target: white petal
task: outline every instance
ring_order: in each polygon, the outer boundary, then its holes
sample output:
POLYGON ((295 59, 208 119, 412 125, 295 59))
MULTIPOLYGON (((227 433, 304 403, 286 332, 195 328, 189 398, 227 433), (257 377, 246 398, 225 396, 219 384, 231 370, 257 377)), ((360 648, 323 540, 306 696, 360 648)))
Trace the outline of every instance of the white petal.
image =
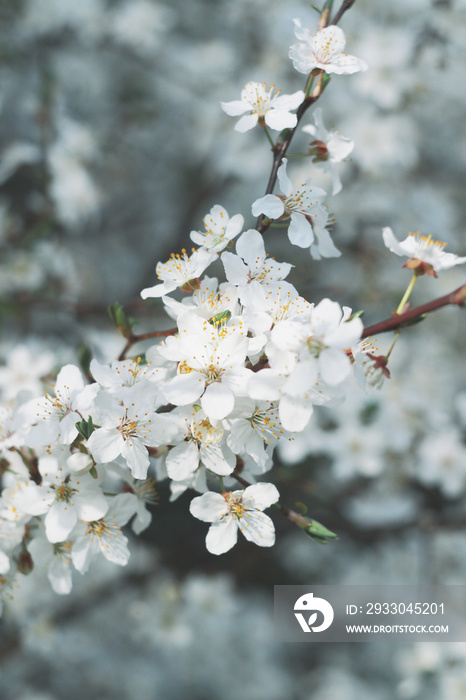
POLYGON ((282 130, 288 128, 292 128, 296 126, 297 122, 297 116, 284 109, 273 109, 266 113, 265 118, 266 125, 275 130, 282 130))
POLYGON ((188 405, 198 399, 202 392, 205 385, 205 381, 201 375, 197 372, 190 372, 190 373, 178 375, 169 381, 163 390, 163 392, 168 402, 178 406, 188 405))
POLYGON ((293 186, 287 174, 287 160, 288 159, 284 158, 281 165, 278 170, 277 176, 281 190, 286 197, 288 197, 292 194, 293 190, 293 186))
POLYGON ((307 401, 303 401, 299 400, 295 397, 283 396, 280 401, 279 406, 279 414, 280 420, 285 430, 292 432, 301 432, 306 427, 313 412, 313 407, 311 403, 307 401))
POLYGON ((63 557, 54 556, 50 564, 48 571, 48 578, 54 592, 60 595, 66 595, 70 593, 72 589, 72 575, 70 561, 63 557))
POLYGON ((239 520, 239 528, 246 539, 260 546, 269 547, 275 545, 275 531, 273 522, 268 516, 261 512, 251 512, 247 518, 247 514, 239 520))
POLYGON ((95 487, 90 486, 80 489, 79 499, 76 499, 76 504, 78 515, 80 519, 88 522, 100 519, 107 513, 109 505, 106 498, 100 490, 95 487))
POLYGON ((147 449, 143 444, 141 440, 133 437, 126 440, 124 442, 121 453, 125 460, 135 479, 145 479, 147 476, 147 472, 150 462, 147 449))
POLYGON ((401 247, 399 242, 394 235, 392 229, 389 227, 384 227, 382 231, 383 240, 385 245, 389 250, 397 255, 401 256, 406 255, 404 251, 401 247))
POLYGON ((247 275, 248 271, 247 267, 238 255, 228 252, 222 253, 221 259, 224 266, 226 278, 231 284, 240 285, 246 284, 248 280, 248 276, 247 275))
POLYGON ((240 100, 233 100, 235 101, 223 102, 219 102, 224 112, 229 116, 239 116, 250 110, 250 105, 240 100))
POLYGON ((243 494, 243 504, 246 506, 263 510, 269 507, 279 500, 279 493, 276 487, 270 483, 258 483, 246 488, 243 494))
POLYGON ((345 353, 341 350, 331 348, 327 348, 321 352, 319 359, 319 366, 322 379, 331 386, 335 386, 343 381, 351 372, 351 364, 349 359, 345 353))
POLYGON ((105 463, 110 462, 120 455, 122 450, 124 441, 122 436, 116 428, 110 430, 103 428, 99 428, 93 432, 88 441, 88 446, 90 451, 96 462, 105 463))
POLYGON ((200 401, 202 407, 209 419, 221 420, 231 413, 234 407, 234 395, 230 389, 219 382, 216 382, 208 386, 200 401))
POLYGON ((118 565, 123 566, 127 565, 130 556, 130 552, 128 548, 128 540, 119 530, 111 538, 101 538, 99 542, 102 554, 104 555, 107 560, 118 565))
POLYGON ((225 476, 230 474, 234 471, 236 464, 236 457, 227 447, 223 447, 220 445, 201 445, 200 452, 200 457, 205 467, 211 471, 221 476, 225 476))
POLYGON ((185 479, 196 471, 199 465, 199 452, 196 442, 190 441, 187 443, 183 442, 170 450, 166 458, 166 465, 168 476, 175 481, 180 481, 185 479))
POLYGON ((56 502, 51 507, 45 518, 45 527, 47 539, 53 543, 65 541, 78 520, 76 509, 72 507, 69 503, 63 502, 56 502))
POLYGON ((291 216, 291 222, 288 229, 288 238, 292 244, 302 248, 308 248, 314 240, 314 232, 312 226, 303 214, 297 213, 293 213, 291 216))
POLYGON ((234 127, 236 131, 243 133, 253 128, 257 125, 258 119, 258 114, 254 113, 241 117, 234 127))
POLYGON ((192 499, 189 510, 193 516, 205 522, 214 522, 219 520, 229 511, 224 497, 218 493, 209 491, 201 496, 192 499))
POLYGON ((60 423, 60 443, 67 445, 71 444, 78 435, 78 431, 75 424, 81 420, 79 414, 75 412, 71 412, 62 419, 60 423))
POLYGON ((82 535, 75 540, 72 547, 72 561, 76 569, 82 574, 86 573, 93 558, 94 558, 96 551, 88 535, 82 535))
POLYGON ((206 546, 208 551, 213 554, 219 555, 228 551, 237 543, 238 529, 235 521, 232 517, 228 517, 224 521, 217 523, 213 523, 210 527, 206 539, 206 546))
POLYGON ((257 259, 265 259, 265 248, 262 235, 256 229, 249 229, 243 233, 237 241, 236 246, 237 254, 242 257, 245 262, 251 267, 256 263, 257 259))
POLYGON ((284 212, 284 205, 282 200, 278 197, 272 194, 268 194, 256 200, 252 205, 251 211, 254 216, 258 216, 263 214, 272 219, 278 219, 284 212))

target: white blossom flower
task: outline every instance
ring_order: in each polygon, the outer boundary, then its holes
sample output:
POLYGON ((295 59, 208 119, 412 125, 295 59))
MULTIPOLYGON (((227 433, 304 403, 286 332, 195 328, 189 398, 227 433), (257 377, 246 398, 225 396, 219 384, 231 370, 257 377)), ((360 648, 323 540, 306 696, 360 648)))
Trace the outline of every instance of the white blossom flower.
POLYGON ((278 219, 284 215, 292 217, 288 229, 288 238, 293 245, 304 248, 309 248, 314 259, 320 259, 320 257, 337 257, 341 254, 333 243, 326 228, 329 218, 326 208, 322 205, 321 198, 327 194, 323 189, 312 186, 309 180, 295 190, 286 172, 287 164, 287 159, 284 158, 277 174, 279 182, 283 195, 275 195, 269 194, 256 200, 251 207, 254 217, 263 214, 272 219, 278 219))
POLYGON ((157 384, 166 377, 166 368, 156 366, 149 360, 142 362, 140 356, 136 359, 126 359, 121 361, 115 360, 109 365, 99 363, 97 360, 93 359, 90 364, 90 370, 96 382, 110 393, 121 398, 134 386, 140 382, 152 382, 152 391, 157 395, 157 384))
POLYGON ((262 235, 254 229, 250 229, 242 234, 236 244, 236 255, 225 251, 221 257, 228 281, 237 286, 244 286, 255 280, 261 283, 267 283, 285 278, 289 273, 293 265, 286 263, 278 263, 266 254, 262 235))
POLYGON ((10 350, 6 359, 6 365, 0 368, 0 386, 3 397, 6 401, 12 399, 21 391, 28 391, 33 394, 40 394, 42 390, 42 385, 40 378, 50 373, 54 364, 54 359, 52 353, 43 351, 37 348, 33 348, 33 352, 25 345, 18 345, 10 350))
POLYGON ((436 241, 430 236, 423 236, 419 233, 409 233, 407 238, 400 242, 396 239, 391 228, 385 227, 382 232, 384 243, 389 250, 399 256, 409 257, 408 262, 404 266, 410 269, 417 270, 419 274, 429 274, 437 277, 437 272, 457 265, 466 263, 466 257, 459 257, 453 254, 445 253, 444 250, 446 243, 436 241))
POLYGON ((67 539, 79 519, 89 521, 101 518, 108 511, 108 503, 96 480, 87 474, 81 475, 70 475, 60 466, 55 458, 47 456, 39 459, 39 470, 43 478, 39 485, 31 481, 17 490, 14 500, 16 507, 22 511, 31 515, 45 515, 44 524, 47 538, 51 543, 61 542, 67 539))
POLYGON ((223 283, 218 286, 218 279, 205 276, 200 282, 199 289, 195 289, 190 296, 185 298, 180 302, 167 296, 162 297, 168 315, 172 318, 176 320, 180 314, 191 311, 208 320, 221 313, 228 311, 232 316, 237 315, 239 311, 238 304, 238 294, 236 288, 232 285, 228 283, 223 283))
POLYGON ((71 444, 78 434, 76 423, 81 420, 81 415, 77 412, 87 410, 96 394, 98 389, 98 384, 89 385, 84 387, 83 377, 78 367, 71 365, 65 365, 59 373, 54 388, 55 396, 46 393, 45 398, 30 403, 31 413, 37 424, 32 427, 24 440, 28 446, 34 448, 39 446, 51 444, 57 441, 62 444, 71 444))
POLYGON ((354 147, 354 142, 350 139, 342 134, 335 128, 327 132, 323 123, 321 108, 316 108, 314 112, 314 119, 315 125, 307 125, 302 128, 303 132, 311 134, 314 138, 310 145, 314 147, 311 151, 315 156, 312 161, 330 171, 333 185, 332 194, 335 195, 343 189, 336 164, 344 160, 352 151, 354 147))
POLYGON ((253 128, 262 118, 266 125, 273 129, 278 130, 295 127, 297 123, 297 118, 295 114, 291 114, 290 110, 297 109, 304 99, 304 93, 300 90, 291 95, 280 95, 280 90, 276 90, 272 84, 267 91, 266 83, 249 82, 242 90, 241 99, 229 102, 221 102, 222 109, 230 116, 236 116, 245 115, 235 124, 235 130, 243 132, 253 128))
POLYGON ((224 476, 232 473, 236 465, 236 456, 228 446, 225 437, 225 432, 221 424, 213 425, 202 409, 197 409, 180 410, 180 415, 184 418, 186 426, 183 441, 172 448, 166 458, 166 468, 169 477, 176 481, 182 481, 191 477, 201 464, 215 474, 224 476))
POLYGON ((306 74, 317 68, 329 73, 348 74, 367 70, 368 66, 363 60, 344 52, 346 41, 344 33, 340 27, 333 25, 327 26, 313 35, 308 28, 303 28, 300 19, 294 19, 296 37, 301 41, 290 48, 289 56, 293 61, 293 66, 298 72, 306 74))
POLYGON ((270 330, 273 325, 282 320, 302 319, 310 315, 313 305, 300 296, 294 286, 285 281, 277 281, 266 284, 260 284, 254 280, 241 292, 241 300, 244 306, 242 315, 251 332, 258 334, 270 330))
POLYGON ((33 559, 34 565, 47 567, 47 576, 52 588, 54 592, 60 595, 65 595, 70 594, 72 587, 71 553, 73 542, 68 540, 62 542, 54 543, 49 542, 41 533, 28 544, 28 549, 33 559))
POLYGON ((237 214, 230 218, 224 208, 219 205, 215 205, 206 216, 203 220, 205 228, 205 232, 195 231, 191 231, 190 236, 192 241, 204 249, 213 253, 219 253, 239 234, 244 223, 244 219, 241 214, 237 214))
POLYGON ((466 472, 464 467, 466 458, 466 449, 460 431, 452 427, 440 433, 428 435, 421 443, 416 466, 416 477, 424 485, 430 487, 438 487, 447 498, 457 498, 464 493, 466 485, 466 472))
POLYGON ((159 262, 156 267, 156 273, 161 283, 150 288, 146 288, 141 291, 141 297, 144 299, 155 297, 160 297, 170 293, 179 287, 194 289, 198 287, 198 279, 209 265, 217 258, 216 254, 202 248, 197 250, 193 250, 192 255, 188 256, 184 248, 181 254, 172 254, 169 260, 165 263, 159 262))
POLYGON ((246 387, 252 371, 243 366, 250 346, 247 331, 241 319, 231 319, 228 325, 215 326, 195 314, 187 313, 178 318, 179 334, 178 338, 168 338, 160 348, 160 354, 178 362, 178 375, 167 382, 163 390, 167 401, 177 406, 189 405, 200 399, 200 404, 209 420, 222 420, 233 410, 235 397, 247 395, 246 387))
POLYGON ((129 493, 124 493, 113 497, 105 517, 88 523, 79 523, 74 533, 75 539, 71 553, 73 565, 82 574, 86 573, 93 559, 100 553, 108 560, 121 566, 125 566, 129 559, 128 539, 121 532, 121 527, 127 523, 137 510, 137 498, 135 494, 129 493))
POLYGON ((104 392, 99 393, 95 403, 95 415, 100 427, 91 434, 88 441, 89 450, 96 461, 103 463, 111 462, 121 455, 125 460, 134 477, 141 479, 146 478, 149 462, 148 447, 156 447, 170 443, 180 429, 172 417, 156 413, 154 407, 155 399, 148 382, 138 384, 127 393, 121 402, 104 392))
POLYGON ((212 523, 209 529, 206 539, 206 546, 209 552, 219 555, 228 551, 236 544, 238 529, 242 532, 246 539, 260 546, 271 547, 275 542, 275 532, 272 520, 266 515, 262 511, 278 501, 279 493, 275 486, 269 483, 258 483, 241 490, 221 493, 208 492, 191 500, 190 511, 193 516, 203 521, 212 523))
POLYGON ((235 454, 245 453, 250 456, 259 467, 264 468, 269 462, 269 454, 266 450, 268 445, 276 445, 281 438, 289 437, 285 431, 280 421, 277 404, 272 402, 258 401, 246 398, 237 400, 235 410, 227 420, 230 430, 227 440, 227 444, 235 454))

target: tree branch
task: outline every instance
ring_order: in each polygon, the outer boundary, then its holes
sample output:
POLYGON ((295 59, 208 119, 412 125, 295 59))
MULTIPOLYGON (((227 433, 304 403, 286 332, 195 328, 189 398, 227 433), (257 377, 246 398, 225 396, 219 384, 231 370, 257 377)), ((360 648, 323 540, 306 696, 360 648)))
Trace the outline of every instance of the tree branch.
POLYGON ((361 337, 363 338, 394 330, 398 330, 406 326, 412 325, 424 315, 443 307, 450 305, 464 306, 466 303, 466 283, 460 287, 448 294, 425 304, 421 305, 401 314, 395 314, 391 317, 383 321, 374 324, 370 326, 365 327, 361 337))

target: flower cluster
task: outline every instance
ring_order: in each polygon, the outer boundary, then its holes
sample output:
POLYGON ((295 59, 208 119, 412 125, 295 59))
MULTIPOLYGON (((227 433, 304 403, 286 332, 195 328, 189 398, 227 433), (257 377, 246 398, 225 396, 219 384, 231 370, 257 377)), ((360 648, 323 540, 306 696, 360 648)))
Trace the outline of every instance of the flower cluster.
MULTIPOLYGON (((195 245, 190 254, 185 250, 156 265, 158 283, 141 291, 142 299, 159 298, 176 325, 141 355, 103 364, 93 359, 85 376, 77 366, 66 364, 40 400, 23 391, 0 411, 0 443, 3 490, 0 499, 0 595, 9 595, 17 572, 28 573, 35 564, 47 566, 50 583, 57 594, 71 591, 73 569, 83 574, 99 554, 122 566, 129 558, 128 540, 121 528, 130 521, 136 534, 151 524, 148 506, 155 501, 154 479, 169 479, 172 500, 190 488, 199 494, 191 500, 190 513, 210 525, 205 544, 212 554, 223 554, 236 544, 238 529, 250 542, 270 548, 275 542, 274 522, 262 512, 279 501, 278 489, 261 478, 272 468, 274 447, 307 428, 315 406, 343 401, 354 373, 358 382, 380 386, 388 375, 388 357, 375 356, 372 345, 361 340, 365 331, 359 315, 327 297, 314 303, 303 298, 288 279, 293 265, 268 257, 263 234, 272 221, 281 221, 292 244, 309 250, 313 260, 340 256, 327 228, 330 218, 325 203, 326 191, 312 184, 312 171, 304 183, 294 186, 287 172, 288 162, 283 153, 276 173, 281 192, 274 195, 273 187, 251 205, 252 214, 260 217, 255 228, 245 228, 242 214, 230 217, 224 207, 216 204, 204 218, 204 231, 191 231, 191 240, 195 245), (224 281, 203 275, 212 264, 223 267, 224 281)), ((313 34, 296 22, 296 35, 301 41, 289 51, 297 72, 350 74, 367 68, 362 60, 344 54, 344 31, 332 25, 313 34)), ((245 131, 257 124, 275 129, 295 129, 299 115, 290 113, 306 102, 305 92, 279 96, 252 81, 244 89, 240 100, 221 104, 229 116, 243 115, 235 129, 245 131)), ((316 166, 327 165, 332 175, 334 195, 343 187, 336 167, 354 148, 350 140, 324 128, 321 109, 314 112, 314 124, 303 128, 315 138, 309 151, 316 166)), ((465 261, 418 237, 399 244, 387 227, 382 234, 386 245, 396 254, 409 256, 408 267, 432 274, 465 261)))

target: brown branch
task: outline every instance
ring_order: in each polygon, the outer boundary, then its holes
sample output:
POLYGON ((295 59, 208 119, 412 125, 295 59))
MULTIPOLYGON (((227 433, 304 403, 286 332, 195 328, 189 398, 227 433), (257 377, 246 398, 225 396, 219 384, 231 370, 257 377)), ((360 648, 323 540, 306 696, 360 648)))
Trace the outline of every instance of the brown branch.
POLYGON ((178 328, 172 328, 167 330, 148 332, 143 334, 137 335, 132 335, 128 338, 125 346, 122 351, 118 357, 119 362, 120 361, 124 360, 129 349, 135 344, 141 341, 147 340, 152 338, 161 337, 166 337, 170 335, 176 334, 178 332, 178 328))
POLYGON ((345 12, 350 9, 355 2, 357 0, 344 0, 342 5, 339 10, 336 14, 331 23, 331 24, 336 25, 339 21, 345 12))
POLYGON ((418 320, 424 315, 443 307, 450 305, 464 306, 466 303, 466 283, 460 287, 448 294, 425 304, 421 305, 401 314, 395 314, 391 317, 383 321, 374 324, 370 326, 365 327, 361 337, 363 338, 394 330, 398 330, 406 326, 411 325, 418 320))
MULTIPOLYGON (((329 81, 324 81, 324 70, 319 75, 316 86, 310 95, 306 97, 299 107, 296 114, 297 118, 297 122, 296 126, 284 132, 286 134, 282 143, 279 136, 273 149, 274 157, 270 176, 265 194, 272 194, 276 183, 278 170, 287 152, 300 121, 309 107, 317 101, 322 94, 329 81)), ((256 228, 260 233, 264 233, 270 226, 271 220, 260 214, 256 224, 256 228)), ((326 3, 322 12, 319 23, 319 30, 324 29, 330 22, 329 7, 326 3)), ((348 10, 356 0, 345 0, 342 6, 331 24, 336 24, 347 9, 348 10)), ((313 74, 312 72, 306 79, 306 89, 313 74)))

